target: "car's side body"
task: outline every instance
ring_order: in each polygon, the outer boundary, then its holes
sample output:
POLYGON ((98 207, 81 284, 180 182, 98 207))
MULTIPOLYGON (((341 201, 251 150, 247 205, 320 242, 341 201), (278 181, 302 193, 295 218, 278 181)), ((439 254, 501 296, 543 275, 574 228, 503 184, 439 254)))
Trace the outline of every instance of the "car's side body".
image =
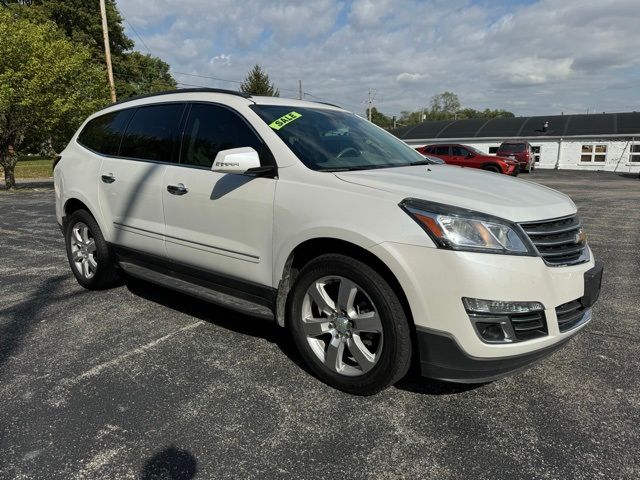
POLYGON ((490 169, 494 168, 501 173, 516 176, 519 171, 517 163, 508 159, 498 156, 488 155, 482 154, 474 149, 465 145, 459 144, 439 144, 435 145, 426 145, 421 147, 417 147, 416 150, 423 154, 430 155, 440 158, 448 164, 472 168, 486 169, 490 169))
MULTIPOLYGON (((594 284, 585 285, 585 273, 597 268, 587 245, 583 247, 584 258, 572 265, 552 266, 539 255, 512 256, 442 249, 401 207, 407 198, 423 198, 435 203, 489 213, 518 225, 576 216, 576 206, 564 195, 546 188, 481 171, 462 171, 445 165, 419 166, 367 171, 322 172, 308 168, 253 108, 257 105, 278 105, 340 112, 339 107, 294 100, 265 97, 248 98, 227 93, 178 91, 171 94, 133 100, 109 107, 88 118, 71 140, 55 170, 56 217, 63 227, 74 210, 82 208, 91 213, 125 272, 255 315, 272 318, 283 327, 288 320, 285 309, 295 273, 310 259, 326 253, 338 253, 362 260, 383 277, 396 292, 416 333, 423 373, 430 377, 459 381, 484 381, 501 376, 551 352, 580 330, 591 319, 590 303, 570 330, 559 331, 556 307, 587 297, 594 284), (210 105, 228 110, 235 120, 244 122, 264 165, 274 166, 272 175, 252 176, 217 173, 206 166, 183 164, 189 143, 182 137, 152 161, 119 155, 128 139, 126 131, 116 154, 103 154, 83 146, 79 138, 88 123, 106 114, 131 109, 134 120, 139 109, 172 104, 179 112, 178 131, 183 135, 196 105, 210 105), (462 297, 543 303, 544 334, 530 340, 498 344, 482 341, 461 301, 462 297), (527 198, 527 202, 512 202, 514 198, 527 198)), ((513 166, 497 157, 477 158, 477 169, 484 162, 496 162, 504 173, 513 174, 513 166)), ((432 150, 427 154, 449 160, 432 150)))

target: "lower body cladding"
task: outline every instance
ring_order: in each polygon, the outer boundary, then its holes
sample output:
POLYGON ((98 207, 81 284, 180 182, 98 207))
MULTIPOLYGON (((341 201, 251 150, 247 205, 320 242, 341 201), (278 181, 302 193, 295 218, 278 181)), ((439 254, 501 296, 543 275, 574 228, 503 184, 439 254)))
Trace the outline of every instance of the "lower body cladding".
POLYGON ((564 345, 591 320, 591 308, 599 296, 603 267, 592 259, 587 263, 563 267, 550 267, 540 258, 453 251, 386 242, 370 249, 391 268, 406 294, 415 325, 422 374, 427 377, 463 383, 479 383, 494 380, 523 369, 553 353, 564 345))

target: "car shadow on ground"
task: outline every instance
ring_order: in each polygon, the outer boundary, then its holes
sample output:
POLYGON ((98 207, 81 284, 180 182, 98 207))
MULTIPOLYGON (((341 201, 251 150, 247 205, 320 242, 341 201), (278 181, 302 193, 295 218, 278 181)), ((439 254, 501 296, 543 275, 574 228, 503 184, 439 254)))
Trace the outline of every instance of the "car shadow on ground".
MULTIPOLYGON (((124 283, 129 291, 137 296, 162 305, 168 308, 221 327, 240 334, 262 338, 275 344, 291 361, 310 375, 313 375, 301 358, 287 329, 280 328, 270 321, 245 315, 161 286, 131 277, 127 277, 124 283)), ((451 395, 466 392, 481 387, 486 384, 464 384, 452 383, 428 379, 420 376, 419 369, 415 362, 410 371, 401 381, 395 383, 395 388, 409 392, 430 395, 451 395)))
POLYGON ((164 287, 132 277, 127 277, 124 282, 127 289, 135 295, 162 305, 166 307, 237 333, 254 337, 262 338, 278 346, 283 353, 298 366, 310 374, 310 372, 299 355, 288 330, 278 327, 272 322, 268 320, 249 316, 164 287))

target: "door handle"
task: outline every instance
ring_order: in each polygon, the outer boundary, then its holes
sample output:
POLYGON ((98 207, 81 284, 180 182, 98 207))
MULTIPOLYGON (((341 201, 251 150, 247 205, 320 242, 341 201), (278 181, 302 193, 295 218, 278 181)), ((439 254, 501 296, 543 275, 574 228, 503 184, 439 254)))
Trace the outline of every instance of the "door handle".
POLYGON ((187 193, 188 193, 188 189, 181 183, 180 183, 176 185, 168 185, 167 187, 167 191, 172 194, 175 195, 183 195, 187 193))
POLYGON ((105 183, 109 184, 115 182, 116 179, 115 176, 111 173, 104 175, 101 176, 101 180, 105 183))

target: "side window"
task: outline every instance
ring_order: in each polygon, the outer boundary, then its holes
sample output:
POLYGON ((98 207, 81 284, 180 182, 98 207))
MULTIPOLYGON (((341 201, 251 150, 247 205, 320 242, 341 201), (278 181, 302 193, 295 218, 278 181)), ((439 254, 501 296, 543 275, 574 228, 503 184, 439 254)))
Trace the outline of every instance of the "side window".
POLYGON ((84 146, 99 153, 110 155, 117 155, 118 150, 124 129, 133 113, 133 109, 128 109, 100 116, 88 122, 83 130, 78 137, 78 142, 84 146))
POLYGON ((440 155, 449 155, 449 147, 447 146, 437 146, 439 147, 435 147, 435 154, 440 155))
POLYGON ((430 147, 426 149, 426 152, 431 154, 435 153, 434 150, 435 150, 434 147, 430 147))
POLYGON ((187 122, 183 137, 180 163, 184 164, 210 168, 218 152, 222 150, 243 147, 251 147, 260 153, 262 149, 262 142, 241 117, 232 111, 221 106, 202 104, 193 104, 187 122))
POLYGON ((469 153, 465 148, 457 146, 453 146, 455 147, 452 147, 452 156, 461 156, 466 157, 468 154, 469 153))
POLYGON ((120 149, 119 156, 147 160, 171 162, 174 158, 174 149, 177 143, 181 118, 185 104, 164 104, 147 106, 136 109, 123 137, 120 149))

